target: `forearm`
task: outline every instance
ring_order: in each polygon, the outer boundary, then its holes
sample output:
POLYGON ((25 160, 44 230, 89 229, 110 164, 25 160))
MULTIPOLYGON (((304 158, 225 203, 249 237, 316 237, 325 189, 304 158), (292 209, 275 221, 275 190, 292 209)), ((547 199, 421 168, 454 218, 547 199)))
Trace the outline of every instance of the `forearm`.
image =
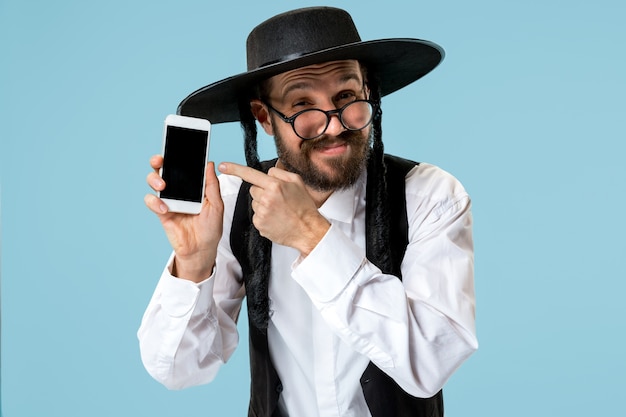
POLYGON ((397 277, 383 274, 372 264, 366 262, 337 298, 327 302, 315 302, 325 320, 345 342, 367 357, 391 377, 407 392, 416 397, 430 397, 440 390, 451 375, 477 347, 474 331, 464 325, 468 320, 469 314, 449 309, 438 309, 427 300, 410 298, 405 288, 397 277))
POLYGON ((436 239, 447 239, 439 234, 432 235, 430 239, 408 248, 403 267, 403 281, 393 276, 383 274, 365 258, 364 251, 339 231, 333 228, 316 249, 295 268, 293 275, 307 293, 324 318, 339 336, 355 350, 365 355, 389 375, 408 392, 415 396, 428 397, 437 392, 453 372, 477 347, 474 326, 473 260, 471 235, 457 239, 456 244, 449 244, 450 251, 437 256, 424 248, 444 244, 436 239), (334 256, 341 246, 341 260, 334 256), (327 259, 334 259, 332 265, 327 259))
POLYGON ((216 250, 212 249, 205 252, 201 252, 187 257, 175 256, 172 265, 172 275, 178 278, 185 279, 197 283, 201 282, 211 275, 215 266, 216 250))

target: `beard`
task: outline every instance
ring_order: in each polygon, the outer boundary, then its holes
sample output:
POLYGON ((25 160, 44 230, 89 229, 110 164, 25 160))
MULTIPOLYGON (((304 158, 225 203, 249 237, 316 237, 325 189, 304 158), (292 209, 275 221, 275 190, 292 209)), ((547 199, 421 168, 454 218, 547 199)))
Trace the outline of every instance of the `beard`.
POLYGON ((342 189, 350 187, 357 181, 365 167, 370 152, 371 134, 369 136, 363 131, 345 131, 336 137, 349 145, 350 151, 349 156, 341 156, 325 158, 325 162, 328 172, 322 170, 315 165, 310 158, 311 152, 316 149, 325 147, 332 139, 325 135, 317 139, 303 141, 300 148, 300 152, 296 153, 287 149, 279 132, 276 129, 274 138, 279 159, 287 171, 298 174, 306 185, 318 191, 329 191, 342 189))

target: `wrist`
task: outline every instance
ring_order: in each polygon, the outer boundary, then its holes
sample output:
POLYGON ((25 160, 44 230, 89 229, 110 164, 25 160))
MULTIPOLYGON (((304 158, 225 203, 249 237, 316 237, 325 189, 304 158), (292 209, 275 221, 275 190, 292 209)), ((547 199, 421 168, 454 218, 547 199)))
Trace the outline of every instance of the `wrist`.
POLYGON ((175 277, 192 281, 198 283, 207 279, 212 275, 215 264, 215 256, 207 253, 200 253, 193 256, 183 256, 175 255, 172 265, 172 269, 171 273, 175 277))
POLYGON ((331 226, 327 219, 320 215, 318 215, 308 223, 308 229, 301 235, 302 239, 298 249, 300 252, 302 257, 308 256, 324 237, 330 228, 331 226))

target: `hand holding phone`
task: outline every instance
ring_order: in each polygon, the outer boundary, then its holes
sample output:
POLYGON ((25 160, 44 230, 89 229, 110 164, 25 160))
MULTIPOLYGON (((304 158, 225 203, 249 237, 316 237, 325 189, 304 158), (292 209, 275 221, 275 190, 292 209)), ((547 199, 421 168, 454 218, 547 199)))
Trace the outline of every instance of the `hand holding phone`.
POLYGON ((176 115, 168 115, 165 120, 163 139, 163 164, 160 170, 160 175, 165 183, 165 188, 159 192, 159 197, 168 206, 169 211, 192 214, 198 214, 201 210, 204 198, 205 178, 205 170, 208 154, 211 124, 208 120, 176 115))
POLYGON ((170 243, 176 254, 174 270, 174 276, 199 282, 207 278, 212 271, 217 253, 217 248, 222 234, 223 218, 223 204, 219 190, 219 186, 213 163, 207 163, 210 126, 205 120, 197 124, 189 118, 167 117, 165 124, 163 146, 163 155, 155 155, 150 160, 150 165, 154 171, 147 175, 147 182, 160 198, 149 192, 144 199, 148 208, 158 216, 170 243), (180 183, 171 178, 174 171, 190 180, 180 183), (193 187, 186 189, 187 183, 195 183, 193 187), (178 149, 171 144, 181 145, 182 149, 178 149), (174 129, 170 127, 187 129, 191 131, 174 129))

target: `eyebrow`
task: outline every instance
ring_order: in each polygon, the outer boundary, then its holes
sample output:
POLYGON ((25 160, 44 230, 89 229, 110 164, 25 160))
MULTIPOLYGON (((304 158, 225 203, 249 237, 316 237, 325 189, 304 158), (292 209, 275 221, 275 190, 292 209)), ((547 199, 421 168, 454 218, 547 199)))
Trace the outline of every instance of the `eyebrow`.
POLYGON ((363 80, 361 79, 361 75, 360 73, 350 72, 351 73, 346 73, 340 80, 341 83, 344 84, 348 83, 349 81, 354 80, 358 83, 363 83, 363 80))
POLYGON ((308 90, 312 89, 312 85, 309 82, 303 81, 299 82, 297 82, 290 85, 282 92, 282 96, 285 97, 290 93, 293 91, 298 90, 308 90))

